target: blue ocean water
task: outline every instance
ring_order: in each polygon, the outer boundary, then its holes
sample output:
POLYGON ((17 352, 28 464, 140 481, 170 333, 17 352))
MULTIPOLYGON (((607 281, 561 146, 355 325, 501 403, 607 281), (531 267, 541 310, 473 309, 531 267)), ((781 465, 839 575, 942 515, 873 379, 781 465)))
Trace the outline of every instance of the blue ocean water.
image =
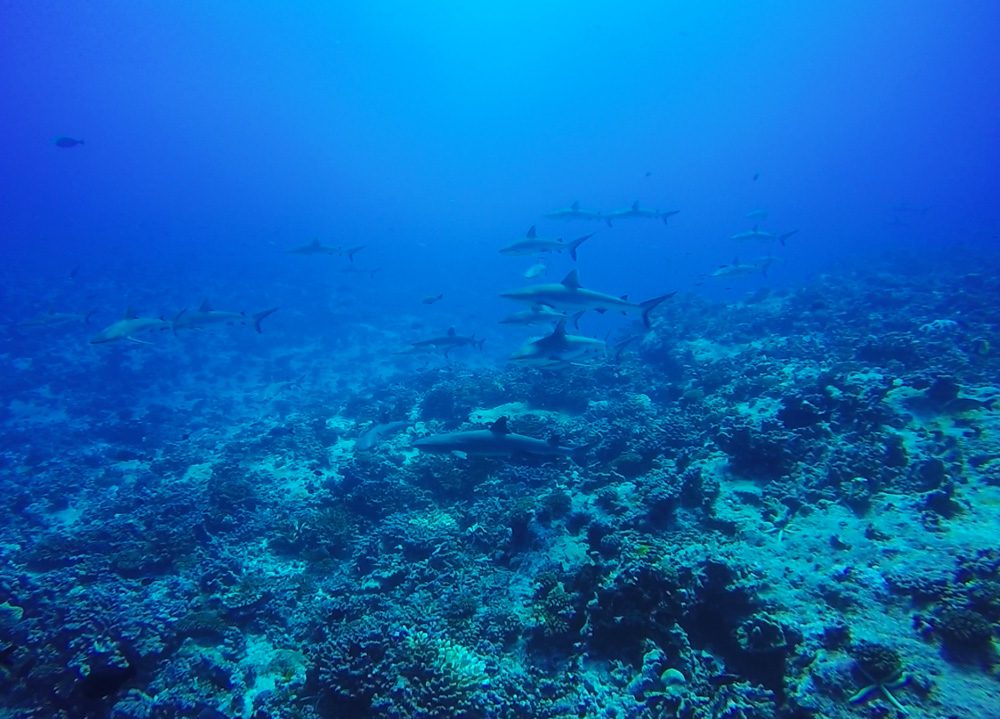
POLYGON ((835 717, 919 707, 926 716, 1000 716, 996 650, 1000 603, 997 548, 1000 454, 996 438, 1000 68, 994 48, 1000 11, 992 2, 522 3, 105 3, 0 2, 0 420, 4 526, 0 531, 0 682, 4 717, 536 716, 835 717), (530 326, 500 321, 534 306, 565 315, 530 326), (518 303, 500 294, 540 283, 551 286, 518 303), (530 231, 549 243, 501 253, 530 231), (593 217, 551 217, 574 206, 593 217), (566 244, 591 232, 572 258, 566 244))

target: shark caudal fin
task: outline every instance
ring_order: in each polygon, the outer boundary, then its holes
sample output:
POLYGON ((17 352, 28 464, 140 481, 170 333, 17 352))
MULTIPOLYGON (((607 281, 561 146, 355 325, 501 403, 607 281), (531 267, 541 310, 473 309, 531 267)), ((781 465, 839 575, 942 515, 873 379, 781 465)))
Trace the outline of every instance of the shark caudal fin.
POLYGON ((275 307, 256 313, 252 316, 254 328, 258 334, 262 332, 261 323, 263 320, 278 310, 280 307, 275 307))
POLYGON ((677 293, 674 291, 663 295, 662 295, 640 303, 640 307, 642 308, 642 320, 644 325, 647 329, 651 327, 649 316, 652 310, 664 301, 673 297, 677 293))
POLYGON ((784 246, 787 240, 798 232, 798 229, 780 235, 778 239, 781 245, 784 246))
POLYGON ((171 322, 171 330, 173 335, 177 336, 177 331, 178 323, 182 316, 187 312, 187 308, 185 307, 176 314, 173 318, 171 322))
POLYGON ((573 241, 568 245, 570 257, 573 261, 577 261, 577 249, 587 240, 592 237, 595 233, 590 233, 573 241))

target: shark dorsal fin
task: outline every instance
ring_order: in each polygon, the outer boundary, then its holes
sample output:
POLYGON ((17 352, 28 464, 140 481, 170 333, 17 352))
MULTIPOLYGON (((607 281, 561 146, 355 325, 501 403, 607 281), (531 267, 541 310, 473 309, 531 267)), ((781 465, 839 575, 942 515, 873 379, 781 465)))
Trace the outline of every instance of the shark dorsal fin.
POLYGON ((562 284, 569 289, 576 290, 582 287, 579 279, 577 270, 575 269, 568 273, 561 283, 562 284))
POLYGON ((579 211, 580 205, 579 201, 574 201, 571 205, 571 209, 575 211, 579 211))
POLYGON ((128 320, 129 319, 134 319, 137 317, 137 313, 132 306, 128 306, 126 310, 124 315, 124 319, 128 320))
POLYGON ((456 331, 454 327, 449 327, 448 331, 447 332, 447 336, 451 338, 456 336, 456 331))
POLYGON ((551 447, 555 447, 559 446, 560 438, 558 434, 552 434, 547 440, 547 444, 551 447))
POLYGON ((526 233, 526 237, 532 239, 536 238, 536 229, 535 225, 532 225, 528 230, 526 233))
POLYGON ((629 296, 627 293, 620 296, 620 299, 627 302, 629 298, 629 296))
POLYGON ((321 247, 320 246, 320 242, 318 238, 315 238, 310 245, 310 247, 317 248, 321 247))
POLYGON ((759 225, 755 224, 752 229, 752 232, 756 233, 757 231, 758 233, 758 226, 759 225))
POLYGON ((559 338, 565 337, 566 333, 566 327, 565 329, 566 319, 561 319, 557 324, 551 336, 559 338))
POLYGON ((631 208, 634 211, 638 211, 640 206, 640 204, 638 200, 637 200, 632 203, 631 208))
POLYGON ((199 312, 205 313, 211 311, 211 307, 207 298, 204 299, 199 307, 199 312))
POLYGON ((507 423, 508 419, 507 416, 502 416, 488 426, 490 431, 495 434, 505 435, 510 433, 507 423))

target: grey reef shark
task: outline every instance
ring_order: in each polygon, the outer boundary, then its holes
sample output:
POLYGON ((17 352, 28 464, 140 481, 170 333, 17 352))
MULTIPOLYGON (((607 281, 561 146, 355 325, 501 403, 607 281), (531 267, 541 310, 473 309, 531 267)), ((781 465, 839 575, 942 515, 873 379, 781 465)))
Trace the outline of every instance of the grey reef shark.
POLYGON ((498 457, 513 458, 521 456, 558 458, 567 457, 580 464, 586 452, 591 448, 591 444, 572 446, 562 445, 557 435, 544 440, 512 432, 508 426, 508 418, 504 416, 499 418, 484 429, 460 431, 432 435, 414 440, 413 446, 423 452, 442 454, 449 454, 462 458, 473 456, 478 457, 498 457))

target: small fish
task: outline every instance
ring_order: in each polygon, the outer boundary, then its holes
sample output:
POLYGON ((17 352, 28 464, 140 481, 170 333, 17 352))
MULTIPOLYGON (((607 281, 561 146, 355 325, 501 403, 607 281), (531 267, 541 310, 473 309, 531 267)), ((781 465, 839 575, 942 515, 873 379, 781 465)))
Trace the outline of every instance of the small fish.
POLYGON ((443 299, 444 296, 443 293, 439 293, 439 294, 431 296, 427 296, 422 299, 422 304, 427 305, 431 305, 443 299))
POLYGON ((745 214, 745 218, 755 222, 761 222, 767 218, 768 212, 763 209, 758 208, 750 211, 745 214))
POLYGON ((76 139, 69 137, 63 136, 56 139, 54 143, 57 147, 67 149, 75 147, 79 145, 83 145, 85 142, 81 139, 76 139))
POLYGON ((525 270, 522 276, 528 279, 532 279, 537 277, 544 273, 547 268, 545 264, 541 263, 536 263, 525 270))

